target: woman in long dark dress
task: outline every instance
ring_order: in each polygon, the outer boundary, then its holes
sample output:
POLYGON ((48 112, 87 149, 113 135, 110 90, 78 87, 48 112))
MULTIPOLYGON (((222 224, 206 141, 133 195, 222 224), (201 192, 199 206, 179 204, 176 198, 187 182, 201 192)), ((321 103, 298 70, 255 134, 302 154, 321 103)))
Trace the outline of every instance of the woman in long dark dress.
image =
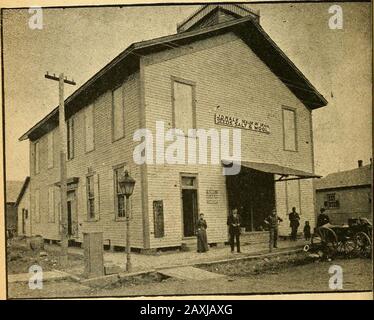
POLYGON ((209 250, 208 245, 206 229, 207 229, 207 224, 205 218, 204 220, 204 215, 205 214, 201 213, 196 225, 197 232, 197 252, 201 253, 209 250))

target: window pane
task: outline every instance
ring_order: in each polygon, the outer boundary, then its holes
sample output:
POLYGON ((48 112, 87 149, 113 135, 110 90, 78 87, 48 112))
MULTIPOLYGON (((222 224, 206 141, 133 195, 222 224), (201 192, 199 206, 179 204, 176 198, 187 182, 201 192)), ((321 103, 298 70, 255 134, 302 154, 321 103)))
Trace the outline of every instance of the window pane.
POLYGON ((118 211, 118 217, 125 217, 125 197, 122 195, 118 195, 117 197, 118 209, 117 207, 118 211))
POLYGON ((283 109, 283 116, 284 136, 284 149, 287 150, 296 151, 296 137, 295 116, 295 112, 291 110, 283 109))
POLYGON ((87 152, 93 150, 94 148, 94 114, 93 105, 91 104, 86 108, 85 115, 85 147, 87 152))
POLYGON ((53 166, 53 135, 53 131, 48 134, 48 168, 52 168, 53 166))
POLYGON ((119 88, 113 91, 113 139, 116 140, 124 136, 124 115, 123 108, 122 91, 122 87, 119 87, 119 88))
POLYGON ((95 212, 94 199, 89 199, 89 216, 90 218, 94 218, 95 216, 95 212))
POLYGON ((174 102, 175 124, 175 128, 180 129, 186 134, 188 133, 188 129, 194 129, 193 118, 193 86, 177 82, 174 82, 174 102))
POLYGON ((195 178, 193 177, 182 177, 182 185, 185 186, 194 186, 195 184, 195 178))

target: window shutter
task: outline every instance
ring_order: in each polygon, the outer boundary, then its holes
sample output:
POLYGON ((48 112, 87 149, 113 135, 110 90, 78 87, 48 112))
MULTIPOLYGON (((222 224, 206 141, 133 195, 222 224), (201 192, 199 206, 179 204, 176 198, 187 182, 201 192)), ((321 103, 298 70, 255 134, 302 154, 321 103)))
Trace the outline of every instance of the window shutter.
POLYGON ((81 198, 80 198, 82 202, 82 214, 84 218, 82 219, 87 220, 88 220, 88 210, 87 206, 88 206, 87 200, 88 202, 87 195, 87 183, 86 178, 85 176, 83 180, 82 178, 81 193, 81 198))
POLYGON ((59 229, 59 233, 61 236, 62 232, 62 223, 61 206, 61 196, 59 191, 58 202, 57 200, 58 214, 59 229))
POLYGON ((99 220, 100 216, 100 205, 99 182, 99 176, 100 175, 96 174, 94 176, 94 197, 95 215, 95 219, 98 220, 99 220))

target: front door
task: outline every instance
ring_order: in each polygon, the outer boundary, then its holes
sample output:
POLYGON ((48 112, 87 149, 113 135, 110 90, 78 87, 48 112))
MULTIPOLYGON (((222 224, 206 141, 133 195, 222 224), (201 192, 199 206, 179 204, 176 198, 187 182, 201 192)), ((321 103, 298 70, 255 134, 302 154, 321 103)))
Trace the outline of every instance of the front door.
POLYGON ((75 189, 74 191, 72 190, 73 191, 68 191, 67 196, 67 222, 68 236, 71 237, 76 237, 78 234, 78 224, 77 207, 75 189))
POLYGON ((182 200, 183 222, 183 237, 191 237, 195 235, 195 228, 198 217, 198 206, 196 177, 192 176, 182 176, 182 200))

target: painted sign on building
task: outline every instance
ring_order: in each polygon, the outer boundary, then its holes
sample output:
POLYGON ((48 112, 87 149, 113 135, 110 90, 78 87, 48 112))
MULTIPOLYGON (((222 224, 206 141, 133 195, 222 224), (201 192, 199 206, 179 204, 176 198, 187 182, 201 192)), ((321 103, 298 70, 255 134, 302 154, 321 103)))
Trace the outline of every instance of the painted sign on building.
POLYGON ((263 133, 270 134, 270 129, 269 125, 259 122, 251 121, 246 119, 242 119, 234 116, 229 116, 221 114, 215 114, 215 124, 226 126, 243 129, 250 130, 263 133))

